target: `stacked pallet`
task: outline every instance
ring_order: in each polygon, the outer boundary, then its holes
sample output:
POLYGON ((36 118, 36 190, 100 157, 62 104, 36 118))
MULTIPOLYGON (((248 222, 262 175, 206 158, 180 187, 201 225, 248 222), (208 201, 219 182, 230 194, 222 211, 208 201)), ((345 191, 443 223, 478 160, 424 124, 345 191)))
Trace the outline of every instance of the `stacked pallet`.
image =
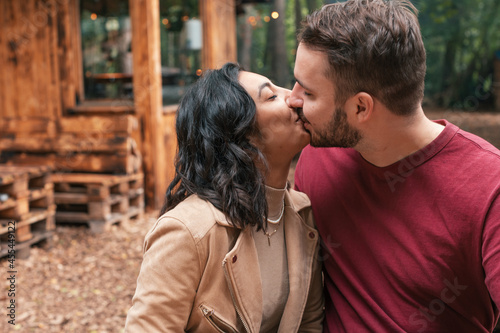
POLYGON ((82 172, 132 174, 139 171, 141 166, 141 157, 131 133, 136 130, 138 125, 137 118, 131 115, 119 115, 117 116, 71 116, 63 117, 57 120, 28 118, 0 118, 0 162, 21 165, 49 165, 54 171, 69 172, 82 172))
POLYGON ((144 211, 144 194, 143 173, 138 173, 127 175, 119 175, 72 173, 58 173, 53 175, 55 204, 57 204, 56 223, 87 224, 93 232, 98 233, 108 229, 110 225, 117 223, 126 224, 135 219, 142 218, 144 211))
POLYGON ((14 166, 0 165, 0 257, 6 256, 10 250, 15 250, 16 258, 27 258, 29 254, 31 245, 44 241, 50 243, 55 227, 54 218, 56 207, 54 203, 54 189, 51 180, 51 169, 46 166, 14 166))
POLYGON ((111 224, 124 223, 133 218, 141 217, 144 211, 144 188, 141 155, 134 139, 137 134, 138 122, 136 116, 124 114, 112 115, 68 115, 57 120, 29 118, 20 119, 12 118, 0 118, 0 162, 10 165, 44 165, 50 167, 54 173, 52 179, 55 186, 55 202, 57 206, 56 223, 86 224, 95 232, 103 231, 111 224))

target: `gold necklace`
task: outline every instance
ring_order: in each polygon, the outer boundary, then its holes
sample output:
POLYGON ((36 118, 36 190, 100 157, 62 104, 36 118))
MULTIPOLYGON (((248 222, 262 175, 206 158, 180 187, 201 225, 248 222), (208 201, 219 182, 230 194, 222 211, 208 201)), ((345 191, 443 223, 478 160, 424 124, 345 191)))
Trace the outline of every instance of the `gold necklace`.
POLYGON ((266 230, 265 232, 266 237, 267 235, 268 240, 268 244, 270 247, 270 240, 273 235, 277 232, 280 224, 280 222, 283 216, 284 210, 284 200, 283 203, 281 211, 279 217, 275 220, 267 219, 267 221, 273 224, 276 224, 276 227, 274 231, 270 233, 269 234, 266 230))

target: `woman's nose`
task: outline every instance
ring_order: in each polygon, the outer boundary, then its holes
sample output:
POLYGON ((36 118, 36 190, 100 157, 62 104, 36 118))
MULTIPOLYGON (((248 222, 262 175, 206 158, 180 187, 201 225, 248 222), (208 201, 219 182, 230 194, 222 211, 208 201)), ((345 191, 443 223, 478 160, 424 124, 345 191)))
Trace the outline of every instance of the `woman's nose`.
POLYGON ((289 101, 291 93, 291 90, 289 89, 284 89, 284 98, 285 102, 289 105, 289 101))

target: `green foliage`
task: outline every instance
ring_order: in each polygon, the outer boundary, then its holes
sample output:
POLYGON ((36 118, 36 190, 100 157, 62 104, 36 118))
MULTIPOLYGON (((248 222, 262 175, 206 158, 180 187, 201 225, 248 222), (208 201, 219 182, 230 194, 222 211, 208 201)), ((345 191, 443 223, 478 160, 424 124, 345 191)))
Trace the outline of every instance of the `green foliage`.
MULTIPOLYGON (((500 82, 500 78, 494 78, 493 71, 494 53, 500 49, 500 0, 411 0, 420 11, 419 18, 427 54, 426 101, 438 106, 472 110, 489 108, 492 104, 492 87, 494 81, 500 82)), ((285 16, 287 60, 292 76, 296 49, 296 18, 295 3, 301 6, 300 12, 303 19, 310 11, 310 6, 318 8, 324 3, 337 2, 334 0, 288 0, 285 16)), ((265 60, 266 49, 267 23, 261 20, 253 28, 251 66, 251 70, 268 76, 270 69, 265 60)), ((252 6, 253 15, 263 17, 270 14, 271 7, 268 3, 252 6)))
MULTIPOLYGON (((270 77, 271 73, 270 63, 265 62, 267 49, 267 35, 269 26, 269 22, 265 22, 265 18, 271 16, 272 7, 272 3, 263 3, 245 7, 246 12, 238 18, 240 28, 242 24, 247 24, 252 26, 252 41, 251 56, 252 62, 249 70, 270 77), (256 18, 253 25, 248 19, 251 17, 256 18)), ((280 15, 285 15, 286 51, 290 77, 293 77, 293 70, 297 45, 296 38, 296 27, 295 4, 295 0, 287 0, 285 13, 280 13, 280 15)), ((300 12, 303 19, 310 11, 307 6, 318 8, 324 4, 323 0, 298 0, 301 7, 300 12)), ((238 32, 238 45, 241 45, 241 36, 238 32)), ((286 87, 291 88, 292 82, 286 87)), ((239 52, 242 49, 238 47, 239 52)))
POLYGON ((472 110, 489 107, 492 101, 491 90, 493 79, 493 64, 495 51, 500 49, 500 2, 496 0, 418 0, 413 2, 420 11, 419 19, 427 53, 427 59, 426 96, 430 101, 439 106, 472 110))

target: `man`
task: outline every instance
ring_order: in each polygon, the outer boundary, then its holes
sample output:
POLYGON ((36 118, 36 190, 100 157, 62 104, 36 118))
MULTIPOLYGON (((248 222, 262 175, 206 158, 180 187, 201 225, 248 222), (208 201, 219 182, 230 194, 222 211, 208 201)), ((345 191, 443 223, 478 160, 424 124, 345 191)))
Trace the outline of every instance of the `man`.
POLYGON ((500 151, 484 140, 460 129, 445 120, 431 121, 425 116, 421 106, 424 91, 425 51, 414 6, 408 1, 351 0, 325 6, 308 17, 300 34, 294 73, 297 80, 288 104, 298 109, 305 128, 311 134, 311 144, 302 151, 295 173, 295 187, 309 195, 322 241, 325 277, 326 309, 325 332, 492 332, 499 316, 500 294, 500 151))

